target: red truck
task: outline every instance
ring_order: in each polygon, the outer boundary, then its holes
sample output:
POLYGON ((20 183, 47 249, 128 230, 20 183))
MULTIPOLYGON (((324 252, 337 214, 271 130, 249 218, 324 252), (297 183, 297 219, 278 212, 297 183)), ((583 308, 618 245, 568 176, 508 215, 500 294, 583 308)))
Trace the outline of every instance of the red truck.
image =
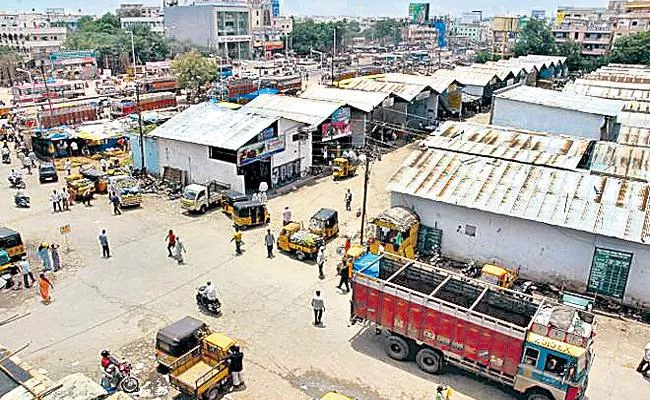
MULTIPOLYGON (((177 103, 175 94, 171 92, 162 92, 160 93, 153 93, 140 95, 140 111, 146 111, 160 109, 171 107, 176 107, 177 103)), ((133 99, 127 98, 128 99, 116 100, 111 103, 111 113, 114 118, 123 117, 137 112, 137 107, 136 103, 133 99)))
POLYGON ((595 318, 587 306, 582 309, 537 298, 492 285, 422 263, 390 254, 384 254, 371 264, 362 265, 354 274, 352 281, 352 321, 371 324, 389 333, 385 343, 385 350, 390 357, 397 360, 415 360, 420 369, 433 374, 439 374, 446 363, 512 387, 527 400, 580 400, 585 398, 589 371, 593 361, 593 347, 595 318))

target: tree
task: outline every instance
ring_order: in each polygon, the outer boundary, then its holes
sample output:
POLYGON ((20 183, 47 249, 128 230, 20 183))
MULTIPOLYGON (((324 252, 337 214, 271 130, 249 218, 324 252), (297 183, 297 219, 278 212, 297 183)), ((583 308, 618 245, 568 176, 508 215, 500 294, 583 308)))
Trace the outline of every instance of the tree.
POLYGON ((618 39, 614 43, 613 50, 611 56, 611 61, 616 63, 635 64, 642 64, 646 65, 650 64, 650 32, 641 32, 618 39))
POLYGON ((553 54, 557 51, 555 39, 549 26, 544 21, 538 20, 530 20, 519 34, 515 48, 515 56, 522 56, 530 54, 549 55, 553 54))
POLYGON ((397 20, 390 19, 386 20, 378 21, 375 25, 363 31, 364 36, 374 41, 376 40, 385 45, 390 44, 395 45, 401 41, 402 41, 402 32, 405 27, 405 23, 397 20))
POLYGON ((481 64, 485 63, 492 60, 492 54, 488 51, 484 50, 480 50, 482 51, 477 52, 475 58, 475 62, 481 64))
POLYGON ((350 38, 356 28, 358 33, 359 25, 355 25, 351 22, 342 21, 334 23, 316 23, 310 19, 305 21, 294 23, 293 29, 290 36, 293 50, 299 54, 309 54, 311 49, 323 52, 331 51, 333 47, 334 31, 336 28, 337 48, 341 49, 345 38, 350 38))
POLYGON ((565 63, 569 70, 577 71, 583 68, 582 46, 578 43, 571 40, 561 43, 557 47, 557 54, 566 57, 565 63))
POLYGON ((195 94, 198 94, 203 86, 213 81, 217 75, 217 69, 215 64, 209 59, 203 56, 197 50, 192 50, 189 52, 178 56, 171 62, 171 69, 173 74, 177 79, 180 87, 190 90, 195 94))
POLYGON ((16 78, 16 68, 20 66, 20 63, 22 59, 21 55, 17 52, 6 46, 0 46, 0 84, 7 86, 11 86, 16 78))

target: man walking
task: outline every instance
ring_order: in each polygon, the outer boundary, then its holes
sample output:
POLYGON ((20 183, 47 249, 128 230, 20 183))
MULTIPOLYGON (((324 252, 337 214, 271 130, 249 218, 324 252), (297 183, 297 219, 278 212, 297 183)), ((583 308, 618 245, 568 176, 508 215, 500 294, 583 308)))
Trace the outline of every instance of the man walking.
POLYGON ((116 192, 112 192, 110 196, 110 202, 112 203, 113 207, 113 211, 114 215, 120 215, 122 214, 120 208, 120 201, 118 196, 116 192))
POLYGON ((318 266, 319 275, 319 279, 324 279, 325 277, 323 270, 324 266, 325 258, 325 245, 324 245, 319 248, 317 255, 316 261, 318 266))
POLYGON ((317 290, 311 301, 311 305, 314 311, 314 319, 315 317, 314 324, 317 325, 322 325, 322 315, 325 310, 324 301, 321 295, 320 290, 317 290))
POLYGON ((99 241, 101 245, 102 249, 102 254, 104 258, 110 258, 110 252, 108 240, 108 237, 104 228, 99 236, 99 241))
POLYGON ((242 240, 242 235, 238 227, 235 227, 235 231, 231 240, 231 242, 234 241, 236 246, 236 252, 237 256, 242 254, 241 248, 242 240))
POLYGON ((170 229, 165 239, 167 242, 168 257, 173 257, 172 250, 175 246, 176 242, 176 237, 172 229, 170 229))
POLYGON ((240 350, 240 346, 234 344, 231 348, 231 354, 228 356, 229 368, 231 375, 232 383, 235 390, 240 388, 244 386, 243 375, 243 354, 240 350))
POLYGON ((66 159, 66 160, 64 164, 64 168, 68 176, 72 175, 71 174, 72 167, 72 163, 71 163, 70 159, 66 159))
POLYGON ((185 247, 179 236, 176 236, 174 251, 174 256, 177 261, 178 265, 182 265, 184 262, 183 253, 187 252, 185 247))
POLYGON ((23 276, 24 286, 26 288, 30 288, 31 286, 36 280, 32 272, 31 273, 31 269, 30 265, 25 256, 23 256, 21 260, 18 264, 23 276), (31 279, 31 284, 29 283, 29 279, 31 279))
POLYGON ((290 221, 291 223, 292 216, 292 212, 288 205, 286 206, 283 212, 283 226, 287 225, 290 221))
POLYGON ((650 378, 650 376, 648 373, 650 370, 650 342, 648 342, 645 347, 644 351, 644 355, 641 361, 636 370, 636 371, 640 373, 646 378, 650 378))
POLYGON ((349 190, 349 187, 345 193, 345 206, 347 211, 351 211, 352 194, 350 188, 349 190))
POLYGON ((343 290, 341 286, 345 285, 346 289, 346 293, 350 291, 349 283, 350 273, 352 265, 350 260, 346 257, 343 262, 339 270, 340 278, 339 283, 337 287, 338 289, 343 290))
POLYGON ((267 232, 264 238, 264 240, 267 250, 267 258, 273 258, 273 247, 275 243, 275 238, 270 229, 267 229, 267 232))
POLYGON ((53 211, 55 213, 58 211, 60 211, 60 206, 58 192, 57 194, 56 190, 53 190, 49 197, 49 201, 50 201, 52 205, 53 211))
POLYGON ((69 195, 66 188, 64 188, 59 191, 59 197, 62 203, 62 206, 63 210, 68 211, 69 209, 69 195))
POLYGON ((91 206, 91 200, 92 194, 90 185, 88 185, 85 189, 83 193, 83 203, 87 206, 91 206))

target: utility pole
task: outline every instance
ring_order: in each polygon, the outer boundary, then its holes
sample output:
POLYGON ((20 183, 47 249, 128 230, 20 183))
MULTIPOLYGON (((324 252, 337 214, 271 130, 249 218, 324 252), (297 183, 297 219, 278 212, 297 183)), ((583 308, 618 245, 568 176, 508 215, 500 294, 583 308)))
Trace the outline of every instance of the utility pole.
MULTIPOLYGON (((49 106, 50 116, 53 112, 52 107, 52 103, 46 77, 45 75, 44 66, 41 64, 40 66, 41 74, 43 81, 48 102, 49 106)), ((33 84, 33 79, 32 81, 32 86, 33 84)), ((31 75, 30 73, 30 77, 31 79, 31 75)))
POLYGON ((335 81, 334 72, 335 69, 334 66, 336 54, 336 26, 334 26, 333 31, 333 39, 334 37, 333 46, 332 56, 331 67, 331 83, 333 87, 334 85, 334 79, 335 81))
POLYGON ((364 232, 366 215, 367 199, 367 195, 370 173, 370 151, 367 151, 366 155, 364 176, 363 197, 362 210, 361 221, 360 240, 360 244, 363 245, 364 241, 364 232))
POLYGON ((134 44, 134 40, 133 31, 129 31, 131 38, 131 44, 133 63, 133 73, 135 86, 136 104, 136 108, 138 116, 139 138, 140 154, 142 166, 141 171, 141 176, 144 176, 146 173, 145 154, 144 147, 144 137, 142 117, 140 103, 140 87, 139 83, 136 78, 137 77, 136 68, 136 60, 134 44))

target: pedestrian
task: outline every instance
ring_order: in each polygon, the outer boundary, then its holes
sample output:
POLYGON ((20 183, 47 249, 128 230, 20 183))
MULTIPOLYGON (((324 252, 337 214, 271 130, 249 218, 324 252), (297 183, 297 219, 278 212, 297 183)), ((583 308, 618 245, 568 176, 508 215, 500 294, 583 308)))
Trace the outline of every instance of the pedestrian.
POLYGON ((69 195, 66 188, 64 188, 59 191, 58 196, 61 201, 63 210, 68 211, 69 209, 69 195))
POLYGON ((254 194, 253 192, 252 199, 250 199, 254 202, 259 202, 260 200, 259 195, 256 191, 254 194))
POLYGON ((289 206, 285 206, 283 213, 283 226, 284 226, 291 222, 292 216, 292 212, 289 206))
POLYGON ((231 242, 234 241, 236 246, 236 252, 237 256, 242 254, 241 248, 242 240, 242 235, 238 227, 235 227, 235 231, 231 240, 231 242))
POLYGON ((351 247, 351 241, 349 236, 346 236, 346 238, 344 246, 344 255, 347 255, 347 253, 351 247))
POLYGON ((82 202, 87 206, 91 206, 91 201, 92 193, 90 185, 87 185, 83 192, 83 197, 82 202))
POLYGON ((64 188, 64 192, 68 197, 68 202, 69 206, 74 205, 74 203, 75 197, 73 193, 68 191, 67 188, 64 188))
POLYGON ((323 269, 324 269, 324 263, 326 259, 325 254, 325 245, 322 245, 319 249, 317 254, 316 261, 318 267, 319 275, 319 279, 324 279, 325 277, 323 269))
POLYGON ((102 254, 104 258, 109 258, 110 256, 110 252, 108 240, 108 237, 104 228, 99 236, 99 241, 101 245, 102 249, 102 254))
POLYGON ((267 233, 264 238, 264 240, 267 250, 267 258, 273 258, 273 247, 275 243, 275 238, 270 229, 267 229, 267 233))
POLYGON ((53 271, 58 271, 61 269, 60 265, 60 255, 58 249, 59 249, 59 245, 55 243, 50 244, 50 249, 52 261, 53 271))
POLYGON ((65 163, 64 164, 64 168, 68 176, 71 175, 72 165, 70 159, 66 159, 65 163))
POLYGON ((122 214, 120 208, 120 200, 116 192, 112 192, 110 196, 110 202, 112 203, 113 207, 113 211, 114 215, 120 215, 122 214))
POLYGON ((52 270, 52 266, 50 258, 49 249, 49 245, 46 243, 41 243, 38 248, 37 253, 39 257, 42 261, 43 269, 44 271, 48 271, 52 270))
POLYGON ((107 171, 108 164, 105 158, 102 158, 100 161, 100 165, 103 172, 106 173, 107 171))
POLYGON ((348 256, 343 259, 342 265, 339 266, 339 271, 340 279, 339 283, 337 287, 338 289, 343 290, 341 286, 345 285, 346 288, 345 291, 348 292, 350 291, 349 282, 349 277, 350 279, 352 265, 351 260, 348 256))
POLYGON ((183 256, 183 252, 187 252, 185 247, 179 236, 176 236, 174 251, 174 254, 176 259, 178 263, 178 265, 182 265, 184 262, 183 256))
POLYGON ((31 273, 31 269, 30 265, 25 256, 24 255, 18 265, 23 275, 24 287, 26 288, 30 288, 31 286, 36 280, 32 272, 31 273), (31 284, 29 283, 29 279, 31 279, 31 284))
POLYGON ((70 143, 70 149, 73 156, 79 155, 78 154, 78 146, 75 140, 70 143))
POLYGON ((36 154, 32 149, 30 152, 29 150, 28 157, 30 162, 30 166, 31 168, 35 168, 36 166, 36 162, 37 158, 36 154))
POLYGON ((170 229, 166 237, 165 236, 165 240, 167 243, 168 257, 173 257, 172 250, 175 246, 176 242, 176 237, 172 229, 170 229))
POLYGON ((314 325, 322 325, 322 316, 325 310, 324 300, 321 296, 321 291, 316 289, 315 294, 311 300, 311 306, 314 312, 314 325))
POLYGON ((53 211, 55 213, 58 211, 59 205, 58 195, 56 191, 57 190, 53 190, 49 197, 49 200, 52 205, 53 211))
POLYGON ((42 301, 45 305, 49 305, 51 302, 49 291, 51 287, 53 290, 53 285, 42 271, 39 275, 39 279, 38 281, 39 285, 39 289, 42 301))
POLYGON ((268 200, 267 196, 266 191, 261 191, 260 194, 260 202, 264 204, 266 204, 268 200))
POLYGON ((638 372, 642 374, 645 378, 649 378, 650 364, 650 342, 648 342, 645 347, 644 351, 644 355, 641 361, 636 370, 638 372))
POLYGON ((352 194, 350 189, 348 188, 345 194, 345 206, 347 211, 351 211, 352 194))
POLYGON ((238 389, 244 386, 243 373, 243 359, 244 355, 241 351, 239 345, 233 345, 231 348, 231 353, 228 357, 229 369, 231 374, 231 378, 234 389, 238 389))

